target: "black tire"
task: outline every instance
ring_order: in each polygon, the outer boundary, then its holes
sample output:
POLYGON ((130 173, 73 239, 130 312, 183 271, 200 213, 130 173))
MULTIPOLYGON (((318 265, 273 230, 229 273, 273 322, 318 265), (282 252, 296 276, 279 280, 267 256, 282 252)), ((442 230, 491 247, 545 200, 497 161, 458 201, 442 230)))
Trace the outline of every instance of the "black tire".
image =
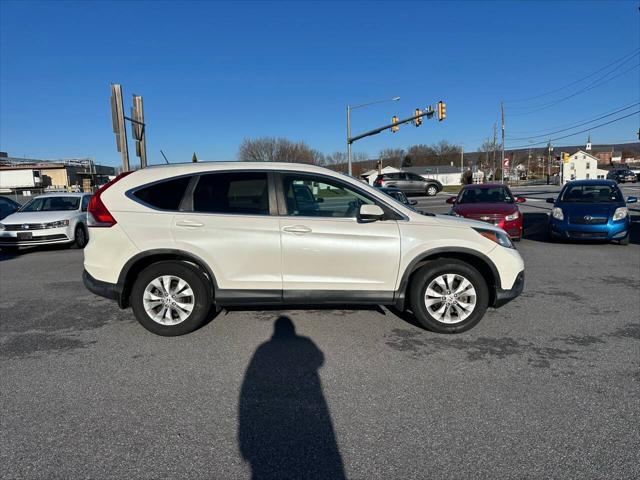
POLYGON ((4 253, 14 255, 19 253, 19 247, 13 246, 2 246, 4 247, 0 247, 0 248, 4 253))
POLYGON ((419 323, 427 329, 439 333, 460 333, 468 330, 475 326, 483 317, 489 303, 489 291, 486 281, 474 267, 457 259, 444 258, 430 262, 413 275, 410 287, 410 304, 413 312, 419 323), (449 323, 441 322, 430 313, 424 301, 426 289, 433 280, 444 274, 455 274, 463 276, 472 284, 476 292, 476 304, 469 316, 458 323, 449 323))
POLYGON ((83 249, 88 242, 88 236, 87 231, 83 225, 81 224, 76 226, 74 234, 74 241, 72 247, 79 249, 83 249))
POLYGON ((630 234, 626 234, 628 235, 623 238, 624 239, 619 240, 619 244, 625 246, 629 245, 630 234))
POLYGON ((425 192, 427 196, 433 196, 437 195, 438 191, 438 187, 436 185, 432 184, 431 184, 426 187, 426 192, 425 192))
POLYGON ((186 262, 170 261, 162 261, 153 264, 142 271, 138 276, 131 290, 130 302, 134 315, 144 328, 155 334, 163 336, 175 336, 189 333, 200 327, 206 320, 211 311, 212 301, 208 279, 198 268, 186 262), (164 325, 152 319, 145 309, 143 302, 144 291, 154 279, 165 275, 175 276, 187 282, 193 293, 193 309, 185 319, 174 325, 164 325))

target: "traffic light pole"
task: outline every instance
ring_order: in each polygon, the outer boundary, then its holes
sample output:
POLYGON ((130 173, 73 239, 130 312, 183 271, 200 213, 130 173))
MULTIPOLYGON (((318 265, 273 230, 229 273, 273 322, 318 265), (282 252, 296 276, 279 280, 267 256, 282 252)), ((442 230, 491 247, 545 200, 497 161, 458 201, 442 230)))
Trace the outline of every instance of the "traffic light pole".
POLYGON ((408 123, 425 116, 429 118, 433 116, 435 112, 430 109, 420 114, 404 119, 396 121, 398 122, 393 123, 374 129, 353 137, 349 137, 347 140, 350 149, 351 148, 351 144, 356 141, 370 136, 378 134, 384 131, 403 124, 408 123))

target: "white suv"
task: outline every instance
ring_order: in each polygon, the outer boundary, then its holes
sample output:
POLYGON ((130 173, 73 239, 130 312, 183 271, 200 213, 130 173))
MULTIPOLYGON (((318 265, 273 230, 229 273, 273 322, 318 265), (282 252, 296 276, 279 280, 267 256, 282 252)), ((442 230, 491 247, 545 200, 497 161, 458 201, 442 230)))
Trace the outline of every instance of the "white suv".
POLYGON ((424 327, 440 333, 464 332, 479 322, 488 306, 501 306, 521 293, 524 286, 523 260, 503 230, 487 224, 443 215, 419 214, 380 191, 347 176, 316 166, 286 163, 213 162, 152 167, 119 176, 94 194, 88 208, 89 242, 85 250, 84 283, 93 293, 117 300, 122 309, 130 305, 142 326, 159 335, 180 335, 197 329, 212 313, 212 306, 271 305, 382 304, 410 310, 424 327))

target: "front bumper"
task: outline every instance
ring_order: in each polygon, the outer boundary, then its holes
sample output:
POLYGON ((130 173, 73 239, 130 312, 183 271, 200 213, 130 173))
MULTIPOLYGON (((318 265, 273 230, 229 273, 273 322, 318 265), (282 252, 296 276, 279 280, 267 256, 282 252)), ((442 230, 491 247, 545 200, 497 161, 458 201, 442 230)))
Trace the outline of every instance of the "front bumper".
POLYGON ((576 240, 610 241, 624 238, 628 235, 630 228, 630 224, 629 217, 619 221, 615 221, 609 220, 608 223, 599 225, 591 225, 573 224, 569 223, 567 219, 561 221, 551 217, 549 223, 549 234, 557 238, 576 240))
POLYGON ((497 308, 502 306, 514 299, 521 294, 524 289, 525 282, 524 275, 524 271, 521 271, 517 276, 515 281, 511 289, 503 289, 499 287, 496 287, 495 298, 493 303, 493 307, 497 308))
POLYGON ((73 238, 68 227, 61 227, 57 228, 32 230, 22 230, 18 231, 10 230, 4 230, 0 231, 0 246, 9 246, 20 247, 33 245, 54 244, 59 244, 72 242, 73 238))
POLYGON ((114 284, 98 280, 93 277, 85 270, 83 272, 83 282, 86 288, 91 292, 99 296, 110 299, 115 300, 120 304, 120 299, 121 293, 117 284, 114 284))

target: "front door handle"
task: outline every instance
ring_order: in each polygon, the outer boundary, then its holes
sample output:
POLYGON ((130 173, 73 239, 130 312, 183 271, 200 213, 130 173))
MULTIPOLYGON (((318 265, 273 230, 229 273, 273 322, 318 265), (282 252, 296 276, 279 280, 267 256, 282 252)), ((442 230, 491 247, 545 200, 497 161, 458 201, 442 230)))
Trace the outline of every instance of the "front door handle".
POLYGON ((306 226, 302 225, 296 225, 292 226, 287 226, 282 229, 284 231, 297 234, 304 234, 312 232, 312 229, 306 226))
POLYGON ((181 220, 176 222, 176 225, 182 227, 202 227, 205 225, 202 223, 194 220, 190 220, 186 219, 185 220, 181 220))

